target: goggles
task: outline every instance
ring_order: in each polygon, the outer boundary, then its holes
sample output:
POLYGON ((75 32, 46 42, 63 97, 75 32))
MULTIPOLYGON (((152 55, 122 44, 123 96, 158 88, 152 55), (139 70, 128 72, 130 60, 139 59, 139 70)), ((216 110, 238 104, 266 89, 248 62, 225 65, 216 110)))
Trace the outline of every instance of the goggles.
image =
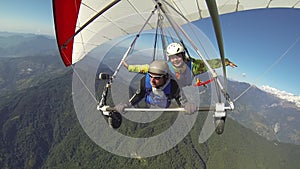
POLYGON ((149 77, 152 78, 156 79, 154 80, 159 80, 165 76, 166 75, 154 75, 149 73, 149 77))

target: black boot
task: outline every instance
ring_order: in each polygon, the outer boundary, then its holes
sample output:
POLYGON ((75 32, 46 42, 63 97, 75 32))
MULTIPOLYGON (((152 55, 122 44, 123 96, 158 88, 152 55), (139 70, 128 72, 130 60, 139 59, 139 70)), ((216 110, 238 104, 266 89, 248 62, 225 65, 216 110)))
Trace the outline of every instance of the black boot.
POLYGON ((109 126, 115 129, 119 128, 121 125, 122 121, 122 117, 120 113, 118 112, 111 112, 109 117, 108 118, 108 122, 109 126))
POLYGON ((215 119, 215 123, 216 127, 215 132, 220 135, 221 134, 224 132, 225 122, 225 118, 227 117, 220 117, 222 118, 217 118, 215 119))

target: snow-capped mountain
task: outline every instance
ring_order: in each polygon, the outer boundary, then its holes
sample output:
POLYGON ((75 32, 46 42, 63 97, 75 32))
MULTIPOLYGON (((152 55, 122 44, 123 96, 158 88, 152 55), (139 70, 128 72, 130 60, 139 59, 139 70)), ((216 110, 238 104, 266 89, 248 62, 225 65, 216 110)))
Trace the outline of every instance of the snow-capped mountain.
POLYGON ((265 85, 263 86, 260 87, 260 88, 265 91, 272 94, 281 99, 282 99, 295 103, 296 106, 300 108, 300 96, 289 93, 285 91, 282 91, 272 87, 265 85))
POLYGON ((239 98, 235 100, 235 109, 227 114, 230 115, 228 116, 242 124, 246 127, 251 129, 260 135, 270 140, 276 140, 282 142, 290 143, 300 145, 300 122, 300 96, 296 96, 292 94, 278 90, 268 86, 260 87, 249 84, 245 82, 228 81, 228 91, 232 98, 239 98), (250 88, 243 96, 239 97, 241 93, 250 87, 250 88))

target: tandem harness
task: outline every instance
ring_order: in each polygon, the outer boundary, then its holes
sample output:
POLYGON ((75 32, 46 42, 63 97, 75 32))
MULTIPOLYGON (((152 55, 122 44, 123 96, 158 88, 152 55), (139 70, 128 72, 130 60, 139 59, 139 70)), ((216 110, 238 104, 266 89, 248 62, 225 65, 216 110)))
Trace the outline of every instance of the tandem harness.
POLYGON ((146 94, 145 99, 146 103, 153 105, 156 105, 162 108, 168 108, 170 106, 171 102, 171 80, 167 85, 163 90, 163 94, 165 95, 157 95, 152 91, 152 87, 150 83, 150 77, 148 73, 147 72, 145 82, 146 94))

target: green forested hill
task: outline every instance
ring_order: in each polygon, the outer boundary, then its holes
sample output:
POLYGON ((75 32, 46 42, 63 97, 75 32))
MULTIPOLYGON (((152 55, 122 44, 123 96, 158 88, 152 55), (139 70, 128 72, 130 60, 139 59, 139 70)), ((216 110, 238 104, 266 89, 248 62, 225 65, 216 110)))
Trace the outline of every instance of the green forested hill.
MULTIPOLYGON (((154 168, 152 169, 185 168, 239 169, 268 168, 286 168, 295 169, 299 167, 298 161, 300 157, 300 146, 267 141, 266 139, 243 127, 236 122, 228 118, 227 121, 225 131, 222 136, 214 134, 204 143, 199 144, 198 139, 201 128, 206 117, 205 114, 199 115, 196 124, 192 130, 177 146, 163 154, 153 157, 136 159, 117 156, 106 151, 94 143, 85 133, 81 127, 76 117, 72 103, 71 80, 72 72, 65 74, 44 83, 38 86, 19 91, 13 94, 2 96, 0 99, 0 124, 1 128, 0 133, 0 168, 70 168, 88 168, 154 168)), ((162 126, 166 121, 162 120, 148 126, 149 127, 162 126)), ((123 127, 130 127, 137 124, 124 122, 123 127)), ((144 134, 139 131, 139 135, 144 134)))
POLYGON ((65 73, 68 69, 64 67, 62 62, 60 61, 58 56, 54 55, 49 55, 45 54, 43 55, 39 55, 23 57, 13 58, 0 58, 0 95, 4 95, 8 92, 15 92, 16 90, 20 90, 28 88, 39 85, 55 77, 59 74, 65 73))

